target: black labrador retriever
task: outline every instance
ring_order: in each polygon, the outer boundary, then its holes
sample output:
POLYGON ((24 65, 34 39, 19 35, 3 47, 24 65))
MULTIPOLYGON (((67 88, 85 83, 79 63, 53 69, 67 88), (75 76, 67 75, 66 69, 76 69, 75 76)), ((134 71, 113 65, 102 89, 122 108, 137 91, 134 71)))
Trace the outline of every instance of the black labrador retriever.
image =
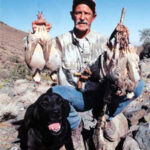
POLYGON ((25 114, 25 116, 24 121, 27 132, 27 144, 28 150, 58 150, 61 146, 65 144, 66 149, 73 150, 73 147, 71 139, 71 129, 68 121, 67 118, 69 114, 70 108, 69 102, 61 97, 60 95, 53 93, 52 92, 50 88, 45 94, 41 95, 35 103, 29 106, 25 114))

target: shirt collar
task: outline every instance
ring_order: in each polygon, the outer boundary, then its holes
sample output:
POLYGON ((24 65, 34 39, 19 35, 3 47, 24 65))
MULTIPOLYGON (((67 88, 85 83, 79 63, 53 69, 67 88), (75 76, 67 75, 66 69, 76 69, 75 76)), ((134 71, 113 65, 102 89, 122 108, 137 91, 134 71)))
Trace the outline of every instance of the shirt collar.
MULTIPOLYGON (((89 30, 91 31, 86 35, 87 36, 82 39, 87 39, 85 40, 90 41, 91 37, 92 34, 90 33, 93 31, 89 30)), ((80 39, 76 37, 75 32, 74 34, 74 30, 72 30, 72 36, 75 40, 80 41, 80 39)))

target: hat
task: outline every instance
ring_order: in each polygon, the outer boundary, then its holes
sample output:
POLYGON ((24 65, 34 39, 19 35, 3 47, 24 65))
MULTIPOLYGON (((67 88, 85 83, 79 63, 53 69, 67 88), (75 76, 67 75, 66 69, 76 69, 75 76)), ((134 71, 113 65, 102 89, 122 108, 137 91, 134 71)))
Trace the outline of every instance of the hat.
POLYGON ((96 7, 95 0, 73 0, 72 12, 73 11, 74 12, 77 5, 81 4, 85 4, 89 6, 93 12, 93 14, 97 13, 94 11, 96 11, 96 7))

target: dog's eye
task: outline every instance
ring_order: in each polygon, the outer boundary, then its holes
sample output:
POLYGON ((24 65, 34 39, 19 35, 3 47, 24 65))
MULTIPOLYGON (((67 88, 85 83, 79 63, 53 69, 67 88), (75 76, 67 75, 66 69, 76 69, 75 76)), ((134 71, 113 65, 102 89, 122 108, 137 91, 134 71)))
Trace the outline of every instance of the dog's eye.
POLYGON ((56 100, 57 104, 60 104, 58 105, 62 104, 63 100, 59 98, 56 100))
POLYGON ((47 108, 49 104, 48 100, 43 100, 40 104, 41 107, 43 108, 47 108))

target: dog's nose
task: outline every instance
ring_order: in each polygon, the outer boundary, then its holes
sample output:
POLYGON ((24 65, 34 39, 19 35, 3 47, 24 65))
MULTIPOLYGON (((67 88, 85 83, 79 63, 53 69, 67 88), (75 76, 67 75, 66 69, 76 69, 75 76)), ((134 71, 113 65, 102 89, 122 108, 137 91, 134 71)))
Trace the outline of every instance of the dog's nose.
POLYGON ((58 110, 54 110, 53 113, 54 116, 58 117, 60 113, 60 111, 58 110))

